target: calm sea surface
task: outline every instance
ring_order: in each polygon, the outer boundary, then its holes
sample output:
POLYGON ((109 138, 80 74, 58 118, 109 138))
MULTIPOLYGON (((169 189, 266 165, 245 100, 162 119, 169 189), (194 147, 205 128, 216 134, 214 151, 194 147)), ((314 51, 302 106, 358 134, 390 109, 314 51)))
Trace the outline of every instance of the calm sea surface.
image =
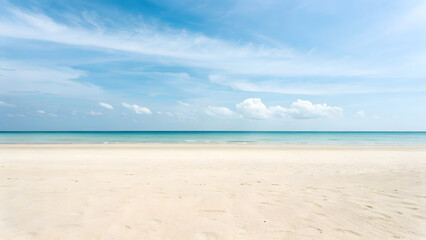
POLYGON ((40 143, 44 144, 51 143, 108 143, 112 144, 117 143, 193 143, 200 144, 204 143, 259 144, 305 144, 328 145, 426 145, 426 132, 239 132, 217 131, 133 131, 108 132, 95 132, 0 132, 0 144, 11 144, 18 143, 33 144, 40 143))

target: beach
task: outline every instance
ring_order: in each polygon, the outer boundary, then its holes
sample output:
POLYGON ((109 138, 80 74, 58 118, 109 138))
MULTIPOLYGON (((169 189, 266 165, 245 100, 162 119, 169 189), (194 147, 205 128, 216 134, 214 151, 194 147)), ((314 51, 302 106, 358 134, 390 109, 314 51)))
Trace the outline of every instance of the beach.
POLYGON ((0 144, 0 235, 2 239, 202 239, 385 239, 426 239, 426 146, 350 146, 235 144, 0 144))

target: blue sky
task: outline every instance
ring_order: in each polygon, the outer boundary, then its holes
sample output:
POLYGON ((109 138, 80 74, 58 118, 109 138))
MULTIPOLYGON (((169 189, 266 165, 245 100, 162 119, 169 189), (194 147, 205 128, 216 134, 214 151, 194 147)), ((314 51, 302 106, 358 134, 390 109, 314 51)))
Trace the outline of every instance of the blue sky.
POLYGON ((426 130, 426 1, 362 1, 313 0, 297 1, 276 0, 204 1, 39 1, 0 1, 0 123, 0 130, 426 130))

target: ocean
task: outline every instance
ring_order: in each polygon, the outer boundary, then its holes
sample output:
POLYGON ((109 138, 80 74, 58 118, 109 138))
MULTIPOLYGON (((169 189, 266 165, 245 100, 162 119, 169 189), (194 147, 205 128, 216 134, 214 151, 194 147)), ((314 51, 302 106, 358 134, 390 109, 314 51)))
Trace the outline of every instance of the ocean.
POLYGON ((60 144, 69 143, 73 144, 94 143, 114 144, 121 143, 146 143, 201 144, 274 144, 303 145, 426 145, 426 132, 319 132, 305 131, 301 132, 287 131, 276 131, 272 132, 258 131, 71 131, 56 131, 54 132, 0 132, 0 144, 60 144))

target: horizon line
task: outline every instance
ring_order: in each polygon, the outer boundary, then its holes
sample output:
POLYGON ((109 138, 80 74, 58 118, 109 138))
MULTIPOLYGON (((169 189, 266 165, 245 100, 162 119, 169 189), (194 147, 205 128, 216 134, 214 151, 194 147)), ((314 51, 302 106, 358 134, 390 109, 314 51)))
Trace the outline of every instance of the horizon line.
POLYGON ((204 133, 225 132, 246 133, 244 132, 251 133, 272 133, 277 132, 286 133, 399 133, 426 133, 426 130, 346 130, 342 131, 330 130, 325 130, 321 131, 315 130, 283 130, 285 131, 278 130, 266 131, 258 130, 250 131, 241 130, 243 131, 235 130, 32 130, 26 131, 16 130, 18 131, 13 130, 11 131, 0 131, 0 133, 93 133, 100 132, 107 133, 122 132, 135 133, 139 132, 150 133, 148 132, 156 133, 175 132, 173 133, 181 132, 192 133, 190 132, 197 133, 195 132, 204 133))

